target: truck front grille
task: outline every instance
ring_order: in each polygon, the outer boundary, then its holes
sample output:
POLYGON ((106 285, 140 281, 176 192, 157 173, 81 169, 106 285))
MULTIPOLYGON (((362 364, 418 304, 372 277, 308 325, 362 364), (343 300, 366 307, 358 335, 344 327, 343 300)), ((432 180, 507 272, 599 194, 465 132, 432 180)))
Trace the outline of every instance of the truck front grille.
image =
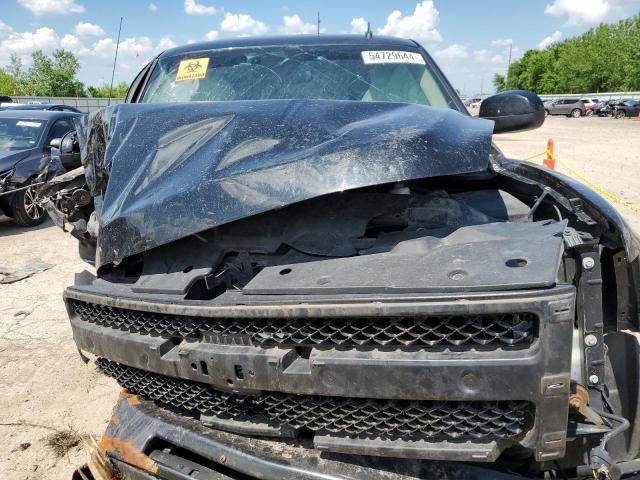
POLYGON ((253 396, 215 390, 206 384, 159 375, 100 358, 96 362, 99 369, 133 393, 171 409, 221 418, 253 422, 297 430, 303 429, 315 433, 389 439, 461 439, 478 440, 509 439, 521 436, 532 424, 534 405, 527 401, 485 401, 481 402, 441 401, 411 401, 315 396, 268 392, 253 396))
POLYGON ((267 348, 275 346, 319 346, 348 349, 356 348, 425 349, 429 350, 458 349, 465 350, 472 349, 527 348, 534 341, 539 320, 536 314, 528 312, 454 315, 420 315, 396 317, 377 317, 245 318, 223 318, 184 316, 112 307, 93 303, 88 303, 69 299, 71 312, 84 321, 102 326, 134 333, 170 338, 197 339, 204 337, 214 343, 239 343, 267 348))

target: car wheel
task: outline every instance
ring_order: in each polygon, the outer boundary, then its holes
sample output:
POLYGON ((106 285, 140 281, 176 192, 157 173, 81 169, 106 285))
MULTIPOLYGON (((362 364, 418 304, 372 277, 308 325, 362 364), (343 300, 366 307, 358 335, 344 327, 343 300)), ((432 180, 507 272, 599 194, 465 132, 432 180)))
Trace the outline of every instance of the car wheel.
POLYGON ((570 116, 574 118, 578 118, 581 117, 582 113, 580 109, 575 109, 571 111, 570 116))
POLYGON ((545 116, 549 116, 551 115, 550 111, 545 109, 545 116))
POLYGON ((625 117, 625 112, 620 110, 619 110, 615 112, 615 117, 616 119, 620 119, 625 117))
POLYGON ((592 110, 590 110, 586 112, 586 116, 589 117, 593 117, 594 115, 594 111, 592 110))
POLYGON ((46 208, 39 204, 40 197, 34 188, 30 187, 19 191, 13 195, 11 213, 14 223, 20 226, 27 227, 39 225, 47 218, 46 208))

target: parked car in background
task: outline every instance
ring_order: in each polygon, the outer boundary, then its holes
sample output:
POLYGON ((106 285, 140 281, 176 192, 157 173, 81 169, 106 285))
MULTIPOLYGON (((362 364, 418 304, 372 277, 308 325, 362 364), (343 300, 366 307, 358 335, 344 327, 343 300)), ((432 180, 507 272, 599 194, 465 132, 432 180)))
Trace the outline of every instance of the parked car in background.
POLYGON ((576 118, 585 115, 586 111, 585 104, 581 100, 575 99, 558 99, 545 106, 545 111, 547 115, 563 115, 576 118))
POLYGON ((78 109, 74 107, 68 105, 60 104, 43 104, 37 103, 27 104, 11 103, 13 104, 0 106, 0 110, 36 110, 57 111, 66 112, 83 113, 78 109))
POLYGON ((592 104, 585 107, 585 114, 587 117, 591 117, 594 116, 595 112, 597 109, 599 105, 600 104, 592 104))
POLYGON ((581 100, 585 106, 585 115, 590 117, 594 115, 595 110, 597 109, 599 104, 599 100, 598 99, 588 98, 581 99, 581 100))
POLYGON ((591 113, 592 116, 605 117, 610 116, 612 111, 612 106, 611 108, 607 101, 601 101, 590 111, 592 112, 587 112, 587 116, 591 113))
POLYGON ((0 107, 11 105, 14 103, 12 98, 8 96, 0 96, 0 107))
POLYGON ((0 195, 0 208, 2 212, 13 219, 14 223, 21 226, 36 226, 46 219, 46 211, 38 201, 38 195, 34 188, 21 188, 30 185, 47 164, 51 153, 51 141, 62 137, 75 129, 73 118, 82 116, 75 112, 67 112, 31 110, 0 111, 0 195), (8 193, 15 189, 15 193, 8 193))
POLYGON ((469 98, 465 99, 463 103, 464 103, 465 107, 469 107, 474 103, 481 102, 482 99, 480 98, 469 98))
POLYGON ((589 108, 590 107, 598 104, 599 102, 599 100, 598 99, 588 98, 584 98, 579 101, 582 101, 585 106, 585 107, 589 108))
POLYGON ((618 119, 626 117, 637 117, 640 113, 640 101, 630 99, 624 100, 619 104, 615 106, 614 118, 618 119))

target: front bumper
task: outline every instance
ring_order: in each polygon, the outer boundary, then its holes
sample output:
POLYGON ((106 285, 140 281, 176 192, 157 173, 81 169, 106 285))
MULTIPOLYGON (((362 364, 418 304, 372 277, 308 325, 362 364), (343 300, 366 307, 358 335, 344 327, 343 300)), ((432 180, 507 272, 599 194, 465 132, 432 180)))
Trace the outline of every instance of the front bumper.
POLYGON ((375 480, 458 479, 479 480, 514 480, 518 477, 474 466, 445 462, 428 462, 413 460, 389 459, 368 456, 322 453, 302 443, 274 441, 252 438, 205 428, 197 421, 164 411, 153 404, 123 390, 113 412, 111 420, 98 446, 98 453, 111 469, 112 477, 129 480, 172 479, 192 479, 223 480, 227 479, 328 480, 360 479, 375 480))
MULTIPOLYGON (((562 458, 565 450, 570 374, 570 349, 574 314, 575 290, 570 286, 559 286, 549 290, 470 294, 466 296, 374 297, 345 299, 316 297, 303 301, 280 296, 275 304, 243 297, 244 305, 212 305, 205 302, 167 302, 108 296, 90 288, 71 288, 65 294, 75 340, 80 349, 134 370, 133 376, 141 378, 150 373, 158 384, 154 391, 140 387, 146 380, 133 384, 141 394, 167 406, 185 409, 216 429, 251 435, 283 436, 283 430, 250 418, 251 429, 222 415, 207 415, 183 397, 178 398, 165 384, 175 384, 175 378, 188 383, 174 387, 181 391, 189 388, 210 389, 210 395, 256 397, 266 394, 288 395, 286 402, 309 397, 363 399, 379 402, 492 402, 527 401, 533 405, 533 417, 522 434, 507 438, 488 435, 457 439, 413 438, 363 438, 352 431, 315 431, 312 442, 315 449, 333 453, 444 460, 493 462, 507 447, 520 446, 531 450, 538 461, 562 458), (256 346, 250 340, 209 335, 186 339, 151 334, 136 327, 135 332, 91 321, 79 314, 77 302, 98 306, 101 315, 114 315, 122 310, 149 313, 145 324, 168 321, 165 315, 170 313, 172 322, 184 318, 242 316, 256 320, 277 316, 287 319, 307 319, 368 316, 378 318, 402 315, 485 315, 517 311, 533 312, 538 318, 535 340, 524 348, 413 350, 374 348, 344 348, 323 346, 305 349, 282 346, 256 346)), ((357 413, 346 419, 352 424, 359 418, 357 413)), ((473 422, 484 421, 482 412, 473 422)))

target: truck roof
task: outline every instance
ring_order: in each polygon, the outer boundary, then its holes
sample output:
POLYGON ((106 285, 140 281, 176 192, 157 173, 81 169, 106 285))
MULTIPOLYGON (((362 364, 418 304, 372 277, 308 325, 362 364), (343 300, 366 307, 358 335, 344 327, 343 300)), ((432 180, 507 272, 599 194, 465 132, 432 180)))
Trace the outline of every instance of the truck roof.
POLYGON ((276 36, 249 37, 233 38, 194 43, 176 47, 163 52, 160 57, 203 50, 239 47, 256 47, 305 45, 370 45, 379 48, 383 47, 406 48, 415 48, 419 46, 416 41, 395 37, 375 35, 371 38, 367 38, 364 34, 322 35, 298 35, 276 36))

